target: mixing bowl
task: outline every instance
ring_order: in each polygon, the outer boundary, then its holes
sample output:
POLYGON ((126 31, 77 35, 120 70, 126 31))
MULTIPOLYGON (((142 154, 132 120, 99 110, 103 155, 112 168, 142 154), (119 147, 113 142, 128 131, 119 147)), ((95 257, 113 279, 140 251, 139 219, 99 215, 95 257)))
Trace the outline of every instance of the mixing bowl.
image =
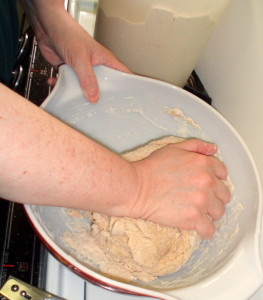
POLYGON ((227 205, 226 215, 218 222, 215 236, 210 241, 202 241, 199 248, 193 254, 185 266, 175 273, 161 277, 149 283, 137 281, 126 283, 118 281, 101 274, 99 269, 91 262, 67 245, 62 237, 65 232, 74 232, 77 225, 88 230, 89 222, 87 215, 82 212, 83 218, 76 218, 70 214, 66 208, 26 205, 25 209, 34 228, 51 253, 67 266, 82 277, 94 283, 115 291, 145 295, 163 299, 221 299, 225 300, 248 299, 262 284, 263 279, 259 245, 261 228, 262 200, 261 184, 257 170, 248 149, 238 134, 228 122, 213 108, 198 98, 175 86, 152 79, 123 73, 101 66, 94 67, 100 89, 100 101, 96 104, 89 103, 83 96, 76 76, 69 66, 64 65, 60 67, 58 81, 54 89, 42 106, 46 111, 119 154, 146 143, 151 140, 170 135, 185 137, 196 137, 216 143, 219 147, 221 158, 227 166, 234 188, 231 203, 227 205))

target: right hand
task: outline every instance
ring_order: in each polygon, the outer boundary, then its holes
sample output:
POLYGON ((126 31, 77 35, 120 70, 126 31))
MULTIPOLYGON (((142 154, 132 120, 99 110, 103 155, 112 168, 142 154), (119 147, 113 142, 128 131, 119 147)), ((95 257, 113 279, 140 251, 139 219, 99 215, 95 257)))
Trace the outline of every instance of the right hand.
POLYGON ((207 239, 211 238, 215 231, 215 227, 213 221, 222 217, 225 211, 225 204, 230 201, 231 195, 229 190, 223 181, 227 179, 227 170, 224 164, 218 159, 213 156, 217 151, 216 145, 204 142, 200 140, 192 139, 175 144, 171 144, 154 152, 145 159, 133 163, 138 175, 138 183, 137 198, 133 201, 129 210, 129 216, 149 220, 166 226, 180 228, 190 230, 196 230, 202 238, 207 239))

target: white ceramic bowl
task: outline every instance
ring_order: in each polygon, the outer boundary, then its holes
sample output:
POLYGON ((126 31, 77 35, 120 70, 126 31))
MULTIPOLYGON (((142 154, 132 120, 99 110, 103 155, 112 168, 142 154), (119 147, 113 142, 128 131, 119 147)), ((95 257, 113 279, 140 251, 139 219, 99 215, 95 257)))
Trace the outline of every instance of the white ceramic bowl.
MULTIPOLYGON (((220 221, 217 232, 212 240, 203 242, 184 267, 177 272, 163 277, 148 284, 136 281, 128 284, 110 279, 103 275, 91 264, 81 261, 76 253, 66 245, 61 238, 65 230, 72 230, 72 218, 64 208, 25 205, 25 208, 34 228, 50 251, 63 263, 85 279, 112 290, 145 295, 163 299, 208 299, 219 300, 247 299, 259 288, 263 279, 259 245, 261 225, 262 203, 261 185, 257 170, 246 146, 234 129, 216 110, 198 98, 181 89, 166 83, 138 76, 126 74, 101 66, 94 67, 99 84, 101 94, 99 104, 91 104, 84 99, 77 78, 69 66, 64 65, 60 68, 58 81, 52 93, 42 105, 44 109, 58 118, 76 128, 100 143, 119 153, 126 151, 154 139, 169 135, 177 135, 185 137, 196 137, 217 143, 220 149, 222 159, 228 167, 230 177, 235 187, 232 201, 227 207, 226 216, 220 221), (172 109, 178 109, 183 112, 184 116, 174 116, 168 113, 172 109)), ((88 219, 84 219, 82 226, 87 226, 88 219)))

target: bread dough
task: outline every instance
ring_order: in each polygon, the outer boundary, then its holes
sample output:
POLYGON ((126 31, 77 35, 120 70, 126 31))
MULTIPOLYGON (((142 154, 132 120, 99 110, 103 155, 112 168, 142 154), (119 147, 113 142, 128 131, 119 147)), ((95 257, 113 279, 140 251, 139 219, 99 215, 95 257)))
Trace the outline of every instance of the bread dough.
MULTIPOLYGON (((158 277, 174 272, 184 265, 198 245, 199 241, 198 235, 192 231, 183 230, 166 227, 144 220, 119 217, 110 217, 96 213, 92 213, 89 217, 90 219, 92 214, 92 223, 90 232, 85 232, 72 236, 68 234, 64 235, 64 240, 68 245, 76 250, 83 257, 87 257, 92 261, 96 263, 102 273, 117 279, 124 281, 129 281, 138 279, 148 283, 158 277)), ((167 137, 150 143, 145 146, 123 155, 123 157, 129 161, 141 160, 154 151, 170 143, 176 143, 183 140, 181 138, 173 137, 167 137)))
POLYGON ((186 140, 180 137, 173 136, 169 136, 150 142, 144 146, 138 148, 132 151, 123 154, 122 157, 126 159, 128 161, 132 162, 144 159, 148 156, 153 152, 167 145, 173 143, 177 143, 186 140))

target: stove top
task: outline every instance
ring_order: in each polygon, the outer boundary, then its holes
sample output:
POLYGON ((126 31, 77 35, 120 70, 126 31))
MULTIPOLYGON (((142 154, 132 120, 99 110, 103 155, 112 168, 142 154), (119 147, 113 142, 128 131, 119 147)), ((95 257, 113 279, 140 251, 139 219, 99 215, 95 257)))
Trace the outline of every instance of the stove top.
POLYGON ((0 240, 1 244, 0 253, 0 286, 1 288, 10 276, 23 280, 31 285, 43 288, 45 287, 46 280, 47 252, 35 234, 26 217, 23 205, 0 199, 0 240))

